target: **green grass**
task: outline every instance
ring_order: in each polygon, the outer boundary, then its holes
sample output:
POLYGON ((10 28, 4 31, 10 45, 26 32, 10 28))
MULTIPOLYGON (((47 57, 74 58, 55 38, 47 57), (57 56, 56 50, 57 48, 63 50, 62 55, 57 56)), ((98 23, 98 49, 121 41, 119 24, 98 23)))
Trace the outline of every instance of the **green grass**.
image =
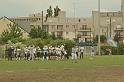
POLYGON ((59 61, 55 60, 47 61, 40 61, 42 60, 36 61, 23 61, 25 60, 17 61, 16 60, 10 61, 4 60, 4 59, 0 61, 0 81, 3 82, 40 82, 77 82, 113 82, 124 82, 123 76, 124 76, 123 70, 124 66, 124 56, 119 55, 117 56, 97 56, 95 57, 85 56, 83 60, 78 60, 77 63, 72 63, 72 60, 64 60, 59 61), (8 76, 8 78, 5 77, 8 76), (121 78, 121 81, 120 80, 121 78))
POLYGON ((40 61, 42 60, 36 61, 23 61, 25 60, 19 61, 14 61, 16 60, 12 61, 2 60, 0 62, 0 72, 9 71, 36 71, 42 69, 40 70, 45 69, 52 69, 56 70, 67 69, 94 69, 99 66, 106 67, 112 67, 114 65, 118 65, 123 67, 124 65, 124 56, 123 56, 117 55, 119 56, 101 56, 93 57, 85 56, 83 60, 78 60, 78 62, 76 63, 72 63, 72 61, 71 60, 55 61, 57 60, 47 61, 40 61))

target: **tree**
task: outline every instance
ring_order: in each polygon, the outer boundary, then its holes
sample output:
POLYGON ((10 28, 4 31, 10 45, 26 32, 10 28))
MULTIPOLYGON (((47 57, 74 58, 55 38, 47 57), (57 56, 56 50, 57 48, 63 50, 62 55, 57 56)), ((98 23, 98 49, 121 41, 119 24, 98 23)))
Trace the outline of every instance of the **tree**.
POLYGON ((11 24, 11 22, 8 26, 9 29, 4 30, 1 35, 1 38, 4 43, 5 43, 9 40, 11 40, 15 38, 22 38, 22 32, 18 25, 16 24, 11 24))
POLYGON ((120 38, 120 32, 117 32, 114 37, 114 41, 119 42, 120 38))
POLYGON ((52 7, 50 5, 48 10, 47 8, 47 11, 48 17, 52 17, 53 13, 52 7))
MULTIPOLYGON (((105 35, 101 35, 100 37, 100 41, 101 43, 105 43, 107 39, 105 35)), ((94 42, 98 43, 98 35, 94 38, 94 42)))
POLYGON ((29 34, 31 38, 40 38, 42 35, 42 31, 40 26, 37 27, 39 28, 35 27, 31 28, 31 30, 29 34))
POLYGON ((53 11, 51 6, 50 5, 48 10, 47 8, 46 20, 46 22, 48 17, 52 17, 53 15, 53 11))
POLYGON ((2 42, 7 42, 10 38, 9 31, 8 30, 4 30, 1 35, 2 42))
POLYGON ((23 37, 21 36, 23 35, 21 30, 17 24, 10 24, 8 25, 9 27, 9 32, 10 30, 9 34, 13 40, 14 37, 15 38, 23 37))
POLYGON ((53 40, 56 40, 57 38, 53 32, 51 36, 53 40))
POLYGON ((49 38, 51 36, 48 34, 49 33, 44 30, 39 26, 37 27, 33 27, 30 32, 29 35, 30 37, 34 39, 34 38, 38 38, 45 39, 49 38))
POLYGON ((56 17, 60 14, 59 13, 61 10, 57 5, 55 9, 54 7, 54 17, 56 17))

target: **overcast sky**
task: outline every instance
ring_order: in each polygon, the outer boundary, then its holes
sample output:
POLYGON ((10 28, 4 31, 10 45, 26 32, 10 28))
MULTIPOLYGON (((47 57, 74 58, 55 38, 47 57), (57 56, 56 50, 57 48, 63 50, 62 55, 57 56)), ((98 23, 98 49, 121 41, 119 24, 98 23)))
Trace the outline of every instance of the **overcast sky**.
MULTIPOLYGON (((41 12, 43 9, 44 11, 50 6, 48 5, 52 5, 53 9, 57 4, 62 10, 66 11, 68 17, 73 17, 74 15, 74 3, 75 5, 75 9, 76 9, 75 11, 76 17, 86 17, 91 16, 92 10, 96 10, 98 6, 97 4, 98 4, 97 0, 0 0, 0 17, 3 16, 13 17, 20 16, 28 16, 29 14, 41 12)), ((121 0, 101 0, 101 9, 105 11, 120 11, 121 9, 121 0)))

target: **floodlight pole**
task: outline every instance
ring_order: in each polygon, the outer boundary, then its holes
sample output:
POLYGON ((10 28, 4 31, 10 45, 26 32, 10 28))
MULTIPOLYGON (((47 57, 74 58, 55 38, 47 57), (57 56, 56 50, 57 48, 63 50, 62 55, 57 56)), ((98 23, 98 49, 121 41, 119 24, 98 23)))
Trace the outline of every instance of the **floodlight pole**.
POLYGON ((98 55, 101 55, 101 50, 100 37, 100 0, 98 0, 98 55))

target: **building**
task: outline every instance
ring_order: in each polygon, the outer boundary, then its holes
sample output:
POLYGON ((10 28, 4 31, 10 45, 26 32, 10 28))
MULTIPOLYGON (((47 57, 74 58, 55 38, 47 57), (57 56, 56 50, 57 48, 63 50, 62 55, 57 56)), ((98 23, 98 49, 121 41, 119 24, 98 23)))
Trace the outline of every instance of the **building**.
POLYGON ((15 23, 16 23, 28 33, 29 33, 32 27, 40 27, 44 30, 51 34, 53 34, 57 37, 60 37, 66 39, 75 40, 90 41, 99 33, 98 28, 100 28, 100 35, 105 35, 107 37, 115 38, 113 37, 117 34, 118 34, 120 38, 124 39, 124 0, 122 0, 121 5, 121 11, 113 12, 100 12, 100 27, 98 27, 98 13, 99 15, 98 11, 92 11, 92 15, 91 17, 83 18, 72 18, 66 17, 66 12, 64 11, 60 11, 58 16, 56 17, 49 17, 46 21, 46 17, 44 16, 43 15, 43 11, 42 13, 32 14, 26 17, 20 17, 10 18, 8 19, 15 23))
MULTIPOLYGON (((124 38, 124 0, 122 0, 121 3, 122 7, 121 5, 121 11, 113 12, 100 12, 100 35, 105 35, 107 37, 115 38, 113 37, 117 34, 119 34, 120 39, 121 38, 124 38)), ((98 33, 98 27, 99 29, 98 24, 98 18, 99 14, 98 16, 99 12, 98 11, 94 11, 92 12, 92 16, 94 31, 94 36, 98 35, 99 31, 98 33)))
POLYGON ((28 31, 26 32, 30 32, 31 28, 35 26, 36 27, 40 27, 45 30, 51 34, 53 34, 57 37, 61 37, 61 38, 73 40, 74 39, 79 39, 80 37, 80 40, 87 41, 91 40, 93 38, 92 31, 92 22, 91 17, 87 18, 70 18, 66 17, 66 12, 64 11, 60 11, 58 16, 56 17, 49 17, 46 22, 46 18, 44 16, 42 19, 42 14, 38 13, 39 14, 33 14, 28 17, 23 17, 13 18, 9 18, 16 23, 17 23, 25 29, 28 31))
MULTIPOLYGON (((2 34, 2 32, 10 28, 9 27, 8 25, 10 24, 14 24, 14 22, 10 20, 10 19, 6 17, 2 17, 1 19, 0 17, 0 34, 2 34)), ((23 34, 23 38, 27 38, 28 36, 27 30, 26 32, 25 29, 23 29, 20 25, 19 27, 21 30, 23 34)))

